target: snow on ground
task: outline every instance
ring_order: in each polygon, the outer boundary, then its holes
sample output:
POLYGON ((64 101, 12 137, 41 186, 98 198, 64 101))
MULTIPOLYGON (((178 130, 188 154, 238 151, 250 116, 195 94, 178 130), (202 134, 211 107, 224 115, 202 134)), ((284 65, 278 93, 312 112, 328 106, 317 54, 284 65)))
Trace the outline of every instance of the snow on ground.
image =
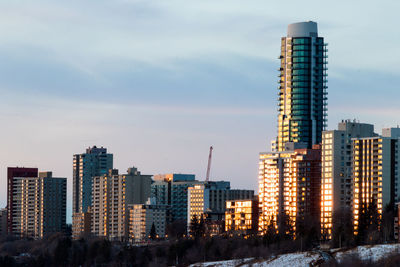
POLYGON ((214 262, 198 263, 190 265, 190 267, 234 267, 238 266, 245 267, 251 266, 254 267, 275 267, 290 266, 294 267, 299 266, 310 266, 318 261, 323 261, 322 256, 317 252, 305 252, 301 253, 295 253, 280 255, 272 258, 268 260, 259 260, 251 258, 244 259, 240 260, 231 260, 214 262))
POLYGON ((192 267, 234 267, 238 266, 245 267, 274 267, 289 266, 293 267, 302 266, 313 266, 318 265, 331 257, 330 253, 339 264, 346 256, 351 256, 357 253, 361 260, 366 261, 370 260, 374 262, 378 261, 394 253, 400 253, 400 244, 380 244, 382 245, 366 246, 361 246, 351 249, 339 251, 337 249, 333 250, 329 253, 317 251, 293 253, 280 255, 271 258, 267 260, 257 259, 251 258, 231 260, 214 262, 198 263, 190 265, 192 267))
MULTIPOLYGON (((266 266, 270 267, 293 266, 293 267, 298 266, 311 266, 318 261, 322 261, 323 260, 321 255, 317 252, 305 252, 301 253, 295 253, 280 255, 272 259, 256 263, 253 263, 251 266, 256 267, 266 267, 266 266)), ((245 266, 249 266, 251 265, 242 265, 245 266)))
POLYGON ((188 267, 231 267, 242 266, 242 265, 252 261, 254 259, 252 258, 248 258, 244 259, 239 259, 223 261, 210 262, 200 263, 193 264, 188 267))
POLYGON ((358 254, 361 260, 365 261, 370 260, 374 262, 375 262, 386 257, 395 252, 400 253, 400 244, 380 244, 382 245, 366 246, 360 246, 353 249, 352 249, 334 254, 335 259, 340 263, 341 259, 342 261, 346 255, 358 254))

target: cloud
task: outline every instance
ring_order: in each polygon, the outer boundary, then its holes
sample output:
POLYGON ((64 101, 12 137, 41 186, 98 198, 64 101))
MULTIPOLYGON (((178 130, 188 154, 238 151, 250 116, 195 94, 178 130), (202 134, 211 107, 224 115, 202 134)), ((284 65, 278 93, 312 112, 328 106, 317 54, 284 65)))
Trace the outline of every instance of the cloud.
POLYGON ((304 3, 295 3, 284 7, 278 2, 253 1, 245 4, 241 1, 171 1, 60 1, 56 2, 42 1, 21 4, 4 1, 0 4, 2 15, 0 19, 0 44, 12 46, 22 44, 41 47, 55 54, 61 59, 72 62, 84 69, 93 70, 99 64, 117 60, 129 60, 166 67, 177 59, 200 59, 204 56, 225 53, 274 60, 279 53, 279 46, 275 43, 285 34, 287 23, 311 19, 318 21, 320 32, 330 44, 330 63, 334 66, 391 71, 399 74, 399 69, 396 63, 400 56, 396 51, 399 30, 396 25, 398 3, 390 2, 393 8, 388 9, 381 3, 364 4, 361 9, 358 4, 346 2, 346 9, 334 2, 322 4, 315 0, 304 3), (381 50, 391 52, 391 57, 382 57, 381 50), (354 19, 354 9, 360 10, 357 14, 357 23, 354 19), (385 41, 385 36, 392 37, 385 41), (381 20, 382 24, 374 22, 381 20), (340 18, 335 15, 341 13, 340 18))

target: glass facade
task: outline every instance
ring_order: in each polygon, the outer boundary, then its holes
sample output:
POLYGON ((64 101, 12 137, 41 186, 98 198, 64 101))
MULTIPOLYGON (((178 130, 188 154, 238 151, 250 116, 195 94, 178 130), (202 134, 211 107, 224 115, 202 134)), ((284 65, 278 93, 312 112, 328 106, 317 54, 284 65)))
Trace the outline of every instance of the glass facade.
POLYGON ((326 75, 326 63, 326 46, 322 37, 283 37, 281 43, 281 52, 280 59, 281 61, 279 86, 278 131, 278 151, 283 151, 286 142, 302 142, 307 143, 309 148, 314 144, 321 143, 322 132, 326 126, 327 121, 326 96, 326 75))

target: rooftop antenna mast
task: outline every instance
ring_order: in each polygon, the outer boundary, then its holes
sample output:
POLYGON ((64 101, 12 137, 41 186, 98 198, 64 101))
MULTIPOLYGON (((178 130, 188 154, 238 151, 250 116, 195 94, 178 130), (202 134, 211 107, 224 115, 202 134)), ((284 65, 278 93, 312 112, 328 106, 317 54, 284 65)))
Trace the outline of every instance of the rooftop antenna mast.
POLYGON ((210 148, 208 162, 206 177, 206 182, 210 181, 209 180, 210 172, 211 164, 212 156, 213 146, 210 146, 210 148))

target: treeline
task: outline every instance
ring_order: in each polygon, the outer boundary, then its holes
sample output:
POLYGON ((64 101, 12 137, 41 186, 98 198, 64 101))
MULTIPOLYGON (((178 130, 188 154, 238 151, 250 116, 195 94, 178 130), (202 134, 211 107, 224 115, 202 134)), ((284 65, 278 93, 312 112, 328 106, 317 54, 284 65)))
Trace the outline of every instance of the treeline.
MULTIPOLYGON (((312 247, 308 247, 305 241, 302 245, 300 240, 291 240, 277 234, 272 240, 267 236, 252 236, 245 238, 238 236, 225 236, 188 239, 181 239, 173 241, 160 241, 144 246, 132 246, 100 239, 90 239, 72 240, 64 235, 58 234, 42 240, 4 240, 0 246, 0 266, 186 266, 193 263, 208 261, 215 261, 248 258, 255 258, 259 261, 266 260, 275 255, 297 252, 303 247, 304 251, 310 251, 312 247)), ((334 260, 319 263, 323 266, 397 266, 400 259, 400 254, 392 255, 376 263, 361 260, 355 253, 342 260, 340 265, 334 260)))
MULTIPOLYGON (((187 237, 185 224, 181 222, 169 224, 167 230, 168 240, 153 240, 145 245, 135 245, 118 242, 112 242, 98 238, 83 238, 79 240, 72 240, 68 234, 55 234, 41 240, 8 238, 0 242, 0 266, 174 266, 186 266, 195 262, 216 261, 243 258, 269 259, 273 255, 302 251, 309 251, 320 247, 321 241, 319 222, 308 217, 298 222, 297 226, 294 230, 288 218, 282 218, 279 234, 273 226, 267 228, 262 236, 249 232, 245 233, 236 231, 226 232, 217 236, 211 236, 207 229, 205 220, 200 217, 189 225, 191 236, 187 237)), ((393 229, 394 213, 392 207, 387 206, 381 217, 374 207, 365 205, 359 215, 358 235, 354 235, 353 215, 350 210, 338 212, 334 214, 333 222, 335 226, 330 243, 331 247, 353 247, 359 245, 393 242, 393 229)), ((362 262, 356 256, 343 261, 343 266, 375 266, 375 264, 362 262)), ((392 266, 390 261, 395 259, 400 260, 398 254, 385 260, 392 266)), ((338 263, 332 262, 328 266, 334 266, 338 263)))
POLYGON ((99 239, 90 239, 72 240, 68 237, 60 234, 41 240, 7 240, 2 242, 0 246, 0 266, 169 266, 173 265, 180 266, 186 266, 192 263, 207 261, 212 261, 251 257, 266 258, 276 254, 294 252, 300 249, 298 242, 289 240, 277 240, 273 243, 263 237, 255 237, 245 238, 237 236, 232 237, 222 236, 206 238, 184 239, 154 242, 145 246, 136 246, 99 239))

